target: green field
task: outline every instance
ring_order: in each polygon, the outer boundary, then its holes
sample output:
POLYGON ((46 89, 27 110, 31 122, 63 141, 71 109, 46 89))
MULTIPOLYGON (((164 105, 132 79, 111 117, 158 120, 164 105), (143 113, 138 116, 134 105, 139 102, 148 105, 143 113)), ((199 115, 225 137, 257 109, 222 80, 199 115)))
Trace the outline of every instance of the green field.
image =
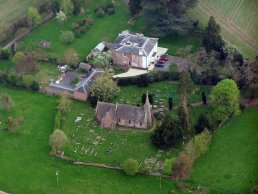
POLYGON ((200 0, 197 7, 191 12, 192 16, 199 19, 202 25, 206 25, 210 15, 213 15, 216 19, 216 20, 220 25, 222 30, 222 34, 224 38, 231 46, 235 47, 241 51, 239 52, 243 52, 244 56, 253 59, 258 53, 258 23, 257 18, 258 2, 255 0, 200 0))
POLYGON ((228 123, 217 131, 213 138, 213 141, 208 152, 197 161, 193 169, 191 180, 194 182, 208 187, 220 191, 219 193, 249 193, 249 192, 253 186, 258 184, 258 127, 257 129, 258 123, 258 110, 257 106, 252 108, 248 108, 239 116, 233 119, 228 123))
POLYGON ((53 130, 54 119, 56 112, 55 108, 57 105, 57 98, 53 97, 47 97, 41 94, 28 92, 20 90, 8 89, 0 86, 0 93, 10 95, 15 103, 14 110, 7 114, 0 108, 0 148, 1 158, 0 173, 1 171, 0 180, 1 190, 11 193, 43 193, 98 193, 108 193, 113 194, 130 193, 168 193, 171 189, 175 188, 175 183, 169 180, 163 179, 161 181, 162 186, 160 191, 160 178, 156 177, 139 176, 129 177, 118 171, 108 170, 98 168, 74 166, 56 159, 52 157, 48 154, 50 150, 48 143, 49 136, 53 130), (24 120, 20 128, 15 133, 9 133, 2 130, 5 126, 4 122, 9 115, 23 116, 24 120), (57 170, 60 172, 58 185, 55 174, 57 170))
POLYGON ((28 8, 32 6, 36 6, 40 1, 41 0, 0 0, 0 19, 1 17, 0 24, 0 33, 3 33, 4 29, 5 29, 11 25, 15 22, 21 17, 26 15, 28 8))

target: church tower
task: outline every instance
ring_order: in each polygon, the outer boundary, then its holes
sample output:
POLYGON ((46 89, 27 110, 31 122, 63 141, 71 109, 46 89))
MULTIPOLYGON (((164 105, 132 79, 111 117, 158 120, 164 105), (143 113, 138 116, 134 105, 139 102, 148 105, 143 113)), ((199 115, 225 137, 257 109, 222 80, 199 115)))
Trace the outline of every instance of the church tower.
POLYGON ((144 106, 145 112, 147 119, 148 125, 151 125, 152 123, 152 116, 151 109, 151 105, 149 101, 149 97, 147 93, 146 98, 145 105, 144 106))

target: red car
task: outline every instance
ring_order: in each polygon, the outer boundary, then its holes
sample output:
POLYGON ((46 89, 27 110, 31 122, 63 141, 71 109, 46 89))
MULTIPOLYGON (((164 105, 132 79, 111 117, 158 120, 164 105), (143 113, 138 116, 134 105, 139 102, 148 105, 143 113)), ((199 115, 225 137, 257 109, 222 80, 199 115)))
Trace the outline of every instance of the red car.
POLYGON ((166 63, 165 62, 164 60, 158 60, 157 63, 162 64, 166 63))
POLYGON ((166 61, 168 61, 168 58, 167 57, 163 57, 161 56, 159 60, 166 61))

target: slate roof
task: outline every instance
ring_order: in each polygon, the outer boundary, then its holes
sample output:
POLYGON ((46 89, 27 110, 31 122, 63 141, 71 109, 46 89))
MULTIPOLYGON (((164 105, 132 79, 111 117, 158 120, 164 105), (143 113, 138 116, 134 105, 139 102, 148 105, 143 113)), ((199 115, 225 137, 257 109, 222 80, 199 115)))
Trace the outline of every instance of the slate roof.
POLYGON ((155 45, 158 41, 158 38, 154 38, 146 37, 141 34, 135 34, 129 31, 123 31, 117 38, 115 42, 115 43, 112 44, 112 47, 115 51, 120 52, 134 54, 132 55, 148 56, 149 54, 153 49, 155 45))
POLYGON ((108 113, 111 115, 117 117, 115 118, 111 118, 113 119, 132 120, 130 121, 144 122, 145 120, 145 111, 144 107, 133 106, 129 105, 119 104, 115 104, 103 102, 98 102, 97 108, 96 110, 97 118, 101 119, 100 120, 108 113))
POLYGON ((86 93, 91 91, 91 85, 93 81, 96 77, 101 75, 103 72, 103 70, 91 69, 91 71, 87 74, 86 75, 84 74, 73 72, 69 72, 65 74, 59 82, 52 82, 49 86, 54 89, 66 91, 71 93, 77 91, 82 93, 86 93), (74 79, 76 79, 78 76, 81 80, 75 85, 72 83, 74 79))

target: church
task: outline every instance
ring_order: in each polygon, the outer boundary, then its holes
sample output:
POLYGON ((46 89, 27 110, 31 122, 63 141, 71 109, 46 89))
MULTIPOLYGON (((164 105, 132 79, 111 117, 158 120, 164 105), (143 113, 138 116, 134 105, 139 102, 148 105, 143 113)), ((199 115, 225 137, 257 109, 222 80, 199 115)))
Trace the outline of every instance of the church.
POLYGON ((127 127, 138 128, 146 129, 152 124, 152 120, 151 105, 149 101, 148 95, 147 95, 145 104, 141 107, 123 104, 115 104, 103 102, 98 102, 96 109, 96 118, 97 120, 100 124, 102 128, 105 128, 114 129, 118 126, 123 126, 127 127))

